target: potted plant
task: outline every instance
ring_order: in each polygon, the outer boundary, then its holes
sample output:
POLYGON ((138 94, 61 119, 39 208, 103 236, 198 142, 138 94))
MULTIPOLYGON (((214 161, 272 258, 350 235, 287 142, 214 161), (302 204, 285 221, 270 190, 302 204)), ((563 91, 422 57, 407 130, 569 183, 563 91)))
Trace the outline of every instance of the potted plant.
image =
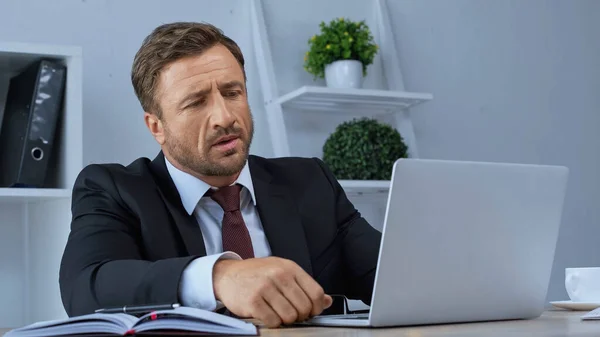
POLYGON ((406 158, 408 149, 399 132, 388 124, 381 123, 373 119, 362 118, 342 123, 336 129, 327 139, 323 147, 323 160, 331 170, 337 179, 358 180, 390 180, 395 161, 400 158, 406 158))
POLYGON ((369 28, 364 21, 354 22, 344 18, 338 18, 327 24, 323 21, 319 25, 321 33, 310 38, 308 42, 310 48, 304 59, 304 67, 306 71, 314 75, 314 79, 325 77, 327 87, 344 88, 361 88, 363 77, 367 75, 367 67, 371 64, 378 50, 377 44, 375 44, 369 28))

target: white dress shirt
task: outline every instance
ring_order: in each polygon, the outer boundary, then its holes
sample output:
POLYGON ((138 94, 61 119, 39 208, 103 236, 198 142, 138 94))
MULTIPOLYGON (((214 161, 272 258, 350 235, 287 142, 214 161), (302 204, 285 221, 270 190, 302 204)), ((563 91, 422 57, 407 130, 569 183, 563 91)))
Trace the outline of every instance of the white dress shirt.
MULTIPOLYGON (((241 259, 238 255, 232 252, 223 252, 222 243, 222 221, 224 212, 220 205, 210 198, 203 195, 212 187, 201 180, 176 168, 165 158, 167 169, 179 193, 184 208, 189 215, 193 213, 200 227, 207 255, 193 260, 183 272, 179 294, 182 305, 209 310, 215 310, 219 305, 215 299, 212 280, 214 264, 221 259, 241 259)), ((272 254, 256 208, 256 198, 247 162, 235 183, 242 185, 240 201, 240 209, 251 238, 255 257, 266 257, 272 254)))

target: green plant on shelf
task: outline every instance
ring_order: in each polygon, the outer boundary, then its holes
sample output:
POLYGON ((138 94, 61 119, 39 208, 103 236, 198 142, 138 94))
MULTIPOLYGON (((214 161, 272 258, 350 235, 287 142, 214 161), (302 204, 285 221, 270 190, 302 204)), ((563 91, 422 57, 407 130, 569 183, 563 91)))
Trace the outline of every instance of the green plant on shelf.
POLYGON ((362 118, 342 123, 336 127, 335 131, 329 136, 323 146, 323 160, 333 172, 337 179, 346 180, 390 180, 394 163, 398 159, 407 157, 408 148, 399 132, 388 124, 382 123, 374 119, 362 118))
POLYGON ((308 40, 309 48, 304 57, 304 69, 316 78, 324 78, 325 66, 339 60, 357 60, 361 62, 363 66, 363 76, 367 76, 367 66, 373 63, 374 58, 378 50, 378 46, 374 41, 373 37, 369 28, 366 24, 364 20, 356 22, 343 18, 340 18, 329 21, 329 25, 322 21, 319 26, 321 33, 313 36, 308 40))

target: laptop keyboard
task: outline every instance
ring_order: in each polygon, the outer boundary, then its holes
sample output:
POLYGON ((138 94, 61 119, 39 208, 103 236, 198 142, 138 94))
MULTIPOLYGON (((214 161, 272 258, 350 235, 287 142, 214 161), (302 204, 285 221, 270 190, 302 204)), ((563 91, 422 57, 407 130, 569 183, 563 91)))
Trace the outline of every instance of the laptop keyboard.
POLYGON ((336 319, 367 319, 369 318, 369 314, 367 313, 363 313, 359 314, 349 314, 333 315, 319 316, 319 318, 336 319))

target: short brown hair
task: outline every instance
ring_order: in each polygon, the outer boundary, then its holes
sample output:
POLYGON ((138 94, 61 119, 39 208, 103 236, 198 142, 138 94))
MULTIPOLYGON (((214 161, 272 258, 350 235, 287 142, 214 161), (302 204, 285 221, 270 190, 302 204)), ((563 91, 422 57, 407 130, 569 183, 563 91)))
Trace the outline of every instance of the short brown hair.
POLYGON ((144 111, 156 114, 160 119, 161 109, 155 98, 155 93, 157 81, 163 68, 170 63, 188 56, 198 55, 218 44, 224 45, 234 56, 242 68, 245 79, 244 62, 244 57, 238 45, 218 28, 208 23, 186 22, 176 22, 162 25, 156 28, 144 40, 134 59, 131 74, 131 78, 134 89, 144 111))

